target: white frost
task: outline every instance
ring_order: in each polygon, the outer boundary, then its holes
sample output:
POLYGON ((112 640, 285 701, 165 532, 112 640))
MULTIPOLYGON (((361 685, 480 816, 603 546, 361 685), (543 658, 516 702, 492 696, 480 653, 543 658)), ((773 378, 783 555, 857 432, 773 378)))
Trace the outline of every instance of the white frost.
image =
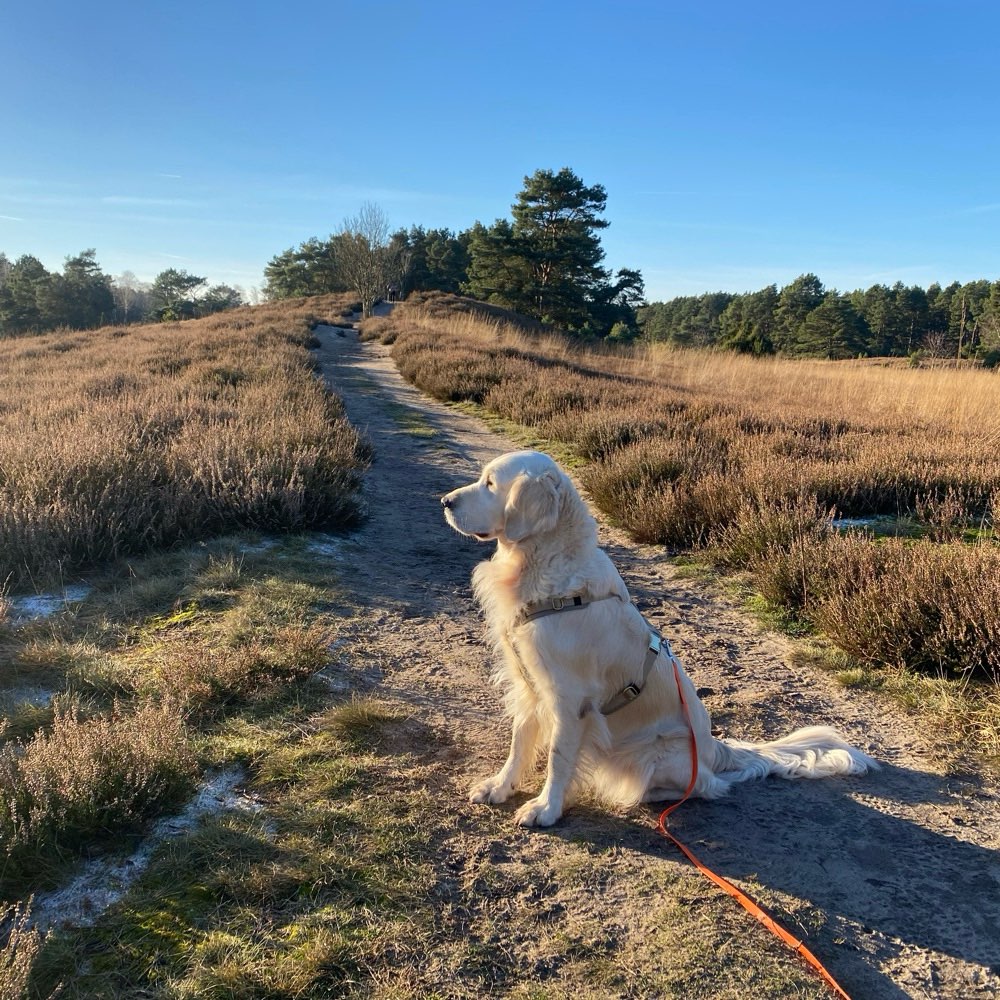
POLYGON ((241 768, 233 767, 220 772, 202 785, 197 794, 180 814, 159 820, 153 827, 149 835, 129 857, 117 860, 97 859, 86 864, 76 877, 65 887, 36 895, 32 908, 32 923, 43 932, 55 926, 89 926, 104 912, 121 898, 148 866, 155 849, 163 842, 193 829, 204 816, 236 811, 256 813, 262 808, 259 802, 247 794, 235 791, 246 775, 241 768))

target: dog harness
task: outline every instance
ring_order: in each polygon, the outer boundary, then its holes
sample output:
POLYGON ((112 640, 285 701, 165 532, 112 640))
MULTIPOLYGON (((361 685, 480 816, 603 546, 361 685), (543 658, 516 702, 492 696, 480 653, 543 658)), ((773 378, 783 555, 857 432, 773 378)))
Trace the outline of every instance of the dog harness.
MULTIPOLYGON (((675 657, 668 641, 649 625, 643 617, 649 636, 640 680, 629 684, 600 707, 601 713, 607 717, 633 701, 641 694, 661 650, 673 661, 675 657)), ((605 597, 587 601, 582 596, 552 598, 528 604, 523 607, 514 621, 513 628, 552 614, 585 608, 600 601, 615 599, 625 602, 619 594, 613 594, 605 597)), ((531 684, 519 656, 518 664, 525 679, 531 684)))

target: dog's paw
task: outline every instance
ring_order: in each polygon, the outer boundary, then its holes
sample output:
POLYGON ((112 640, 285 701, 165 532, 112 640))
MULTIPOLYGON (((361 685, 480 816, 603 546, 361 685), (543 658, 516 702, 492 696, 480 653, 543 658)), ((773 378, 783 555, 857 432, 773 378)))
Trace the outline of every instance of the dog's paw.
POLYGON ((473 803, 480 803, 499 804, 505 802, 509 797, 512 791, 512 787, 501 782, 497 775, 471 786, 469 797, 469 801, 473 803))
POLYGON ((522 826, 536 826, 545 827, 553 824, 561 817, 561 810, 545 799, 538 797, 527 802, 519 808, 515 815, 515 822, 522 826))

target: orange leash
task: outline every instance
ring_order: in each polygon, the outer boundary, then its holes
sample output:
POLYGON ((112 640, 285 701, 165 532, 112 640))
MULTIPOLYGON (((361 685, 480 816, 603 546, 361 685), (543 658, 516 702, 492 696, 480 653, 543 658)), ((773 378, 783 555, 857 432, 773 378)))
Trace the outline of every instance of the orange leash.
POLYGON ((686 723, 689 729, 692 761, 692 772, 690 781, 682 797, 664 809, 658 819, 657 830, 674 844, 696 867, 706 877, 739 902, 742 907, 810 965, 842 1000, 850 1000, 849 996, 818 959, 803 943, 775 921, 739 888, 704 865, 694 854, 667 829, 667 817, 690 797, 698 776, 698 757, 696 737, 691 723, 687 701, 684 696, 677 660, 671 654, 671 662, 686 723))

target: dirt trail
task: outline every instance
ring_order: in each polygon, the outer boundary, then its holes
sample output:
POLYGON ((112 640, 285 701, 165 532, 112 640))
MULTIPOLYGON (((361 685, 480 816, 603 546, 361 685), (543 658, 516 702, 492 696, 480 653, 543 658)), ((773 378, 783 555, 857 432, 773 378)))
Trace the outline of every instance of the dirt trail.
MULTIPOLYGON (((805 723, 830 723, 885 764, 883 771, 861 778, 789 783, 774 779, 741 786, 723 801, 687 803, 672 819, 672 829, 716 870, 800 914, 804 904, 820 916, 807 941, 856 1000, 1000 997, 1000 796, 995 785, 973 774, 948 776, 915 726, 865 695, 846 692, 828 678, 788 665, 784 638, 763 632, 735 606, 697 581, 679 578, 658 549, 631 544, 620 532, 601 526, 601 537, 643 613, 668 636, 711 709, 719 734, 745 738, 774 737, 805 723)), ((463 797, 470 782, 495 770, 505 757, 507 736, 497 693, 489 683, 482 624, 471 601, 469 573, 490 549, 460 537, 443 524, 439 495, 471 480, 485 461, 516 446, 474 420, 428 399, 401 379, 383 346, 359 343, 355 332, 320 327, 317 357, 323 374, 345 403, 349 418, 372 439, 377 455, 366 486, 371 515, 363 528, 337 548, 337 570, 369 613, 352 622, 340 653, 373 688, 419 704, 430 726, 456 730, 459 717, 466 732, 446 753, 460 812, 474 818, 488 807, 466 805, 463 797)), ((654 811, 617 815, 583 807, 573 808, 552 832, 519 831, 511 822, 519 797, 502 808, 511 826, 498 860, 530 866, 573 841, 615 846, 617 861, 601 896, 592 898, 611 934, 641 922, 651 903, 642 881, 660 865, 685 865, 654 832, 654 811)), ((473 853, 498 849, 471 839, 463 847, 473 853)), ((760 933, 747 917, 748 933, 760 933)))

